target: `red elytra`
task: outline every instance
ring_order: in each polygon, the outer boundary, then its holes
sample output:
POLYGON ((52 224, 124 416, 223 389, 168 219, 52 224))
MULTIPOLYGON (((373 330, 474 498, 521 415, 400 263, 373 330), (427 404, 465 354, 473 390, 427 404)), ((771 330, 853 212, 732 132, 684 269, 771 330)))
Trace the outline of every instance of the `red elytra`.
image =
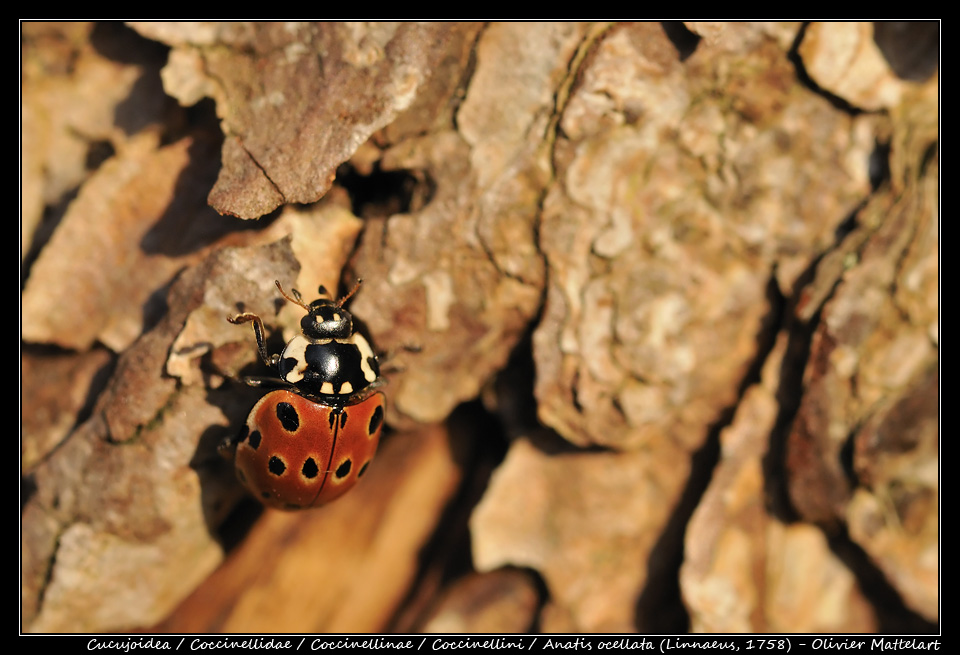
POLYGON ((240 481, 266 505, 280 509, 295 509, 315 507, 331 502, 352 488, 363 474, 376 453, 383 424, 385 398, 382 392, 375 392, 357 403, 339 408, 311 400, 288 390, 275 390, 262 397, 251 411, 236 447, 235 464, 240 481))

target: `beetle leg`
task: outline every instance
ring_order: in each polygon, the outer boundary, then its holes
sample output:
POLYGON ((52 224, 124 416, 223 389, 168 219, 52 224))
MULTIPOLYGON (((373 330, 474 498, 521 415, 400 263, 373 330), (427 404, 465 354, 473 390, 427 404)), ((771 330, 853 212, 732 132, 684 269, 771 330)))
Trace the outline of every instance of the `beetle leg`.
POLYGON ((233 324, 238 325, 249 322, 253 323, 254 330, 260 355, 265 364, 274 368, 279 361, 279 355, 270 356, 267 351, 264 334, 264 329, 262 320, 257 314, 251 313, 243 313, 232 317, 227 317, 228 321, 233 324))
POLYGON ((242 378, 244 383, 251 387, 271 389, 284 389, 295 390, 295 386, 278 378, 273 377, 246 376, 242 378))

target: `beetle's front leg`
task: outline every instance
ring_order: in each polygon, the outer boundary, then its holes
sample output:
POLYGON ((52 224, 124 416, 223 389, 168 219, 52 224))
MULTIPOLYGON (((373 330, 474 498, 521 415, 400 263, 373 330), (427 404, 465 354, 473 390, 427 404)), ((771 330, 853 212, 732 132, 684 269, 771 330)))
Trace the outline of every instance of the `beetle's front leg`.
POLYGON ((279 362, 279 355, 269 355, 266 348, 263 323, 261 318, 257 314, 251 313, 244 313, 231 317, 227 317, 228 321, 233 324, 238 325, 249 322, 253 323, 254 330, 260 355, 263 361, 268 367, 275 368, 279 362))

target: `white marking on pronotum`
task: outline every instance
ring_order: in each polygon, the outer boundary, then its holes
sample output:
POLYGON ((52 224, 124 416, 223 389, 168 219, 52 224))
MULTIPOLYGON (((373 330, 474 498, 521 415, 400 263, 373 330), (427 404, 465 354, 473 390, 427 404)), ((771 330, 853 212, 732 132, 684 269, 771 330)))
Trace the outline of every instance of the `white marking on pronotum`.
POLYGON ((305 353, 307 347, 311 342, 302 335, 298 335, 289 342, 283 352, 282 359, 293 358, 296 362, 296 366, 285 375, 285 380, 290 383, 295 383, 303 380, 308 365, 306 360, 305 353))
POLYGON ((371 347, 365 338, 359 334, 353 334, 353 341, 360 353, 361 359, 361 368, 365 380, 369 383, 373 383, 377 377, 370 363, 375 357, 371 347))

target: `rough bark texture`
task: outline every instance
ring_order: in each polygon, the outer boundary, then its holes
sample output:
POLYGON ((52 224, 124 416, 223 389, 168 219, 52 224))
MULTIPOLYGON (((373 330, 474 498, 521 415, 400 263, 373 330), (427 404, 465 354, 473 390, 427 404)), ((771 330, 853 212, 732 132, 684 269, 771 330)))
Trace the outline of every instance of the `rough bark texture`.
POLYGON ((23 26, 22 395, 22 629, 29 631, 591 631, 927 631, 939 620, 938 74, 936 29, 863 24, 723 23, 658 24, 60 23, 23 26), (238 429, 259 392, 241 383, 243 375, 265 375, 251 329, 224 320, 241 310, 263 316, 271 353, 296 333, 303 310, 278 295, 274 280, 312 300, 319 285, 343 293, 364 279, 348 307, 386 361, 389 431, 368 478, 328 508, 302 514, 262 513, 244 495, 215 445, 238 429))

